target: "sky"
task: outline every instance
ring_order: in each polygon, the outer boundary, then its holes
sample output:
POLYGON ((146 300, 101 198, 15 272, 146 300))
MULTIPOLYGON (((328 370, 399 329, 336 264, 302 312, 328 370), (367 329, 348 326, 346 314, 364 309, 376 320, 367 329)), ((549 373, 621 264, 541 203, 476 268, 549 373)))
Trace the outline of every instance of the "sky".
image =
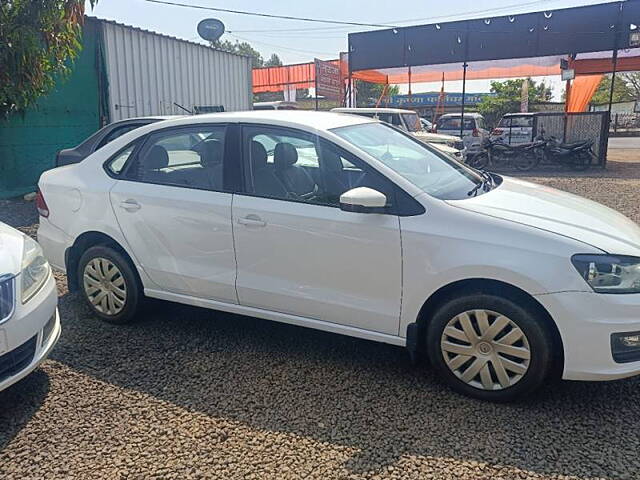
MULTIPOLYGON (((265 18, 156 4, 141 0, 99 0, 93 11, 87 1, 87 14, 196 42, 203 42, 198 36, 196 29, 198 22, 205 18, 217 18, 225 24, 227 32, 221 39, 247 41, 266 58, 276 52, 285 64, 313 61, 314 58, 329 59, 337 58, 340 51, 347 51, 347 33, 376 29, 372 27, 345 26, 265 18)), ((606 2, 589 0, 450 0, 396 0, 392 1, 370 0, 273 0, 269 2, 254 0, 173 0, 179 3, 281 15, 387 25, 415 25, 471 18, 480 18, 600 3, 606 2)), ((489 91, 490 81, 469 81, 466 90, 472 92, 489 91)), ((559 99, 563 88, 558 76, 543 79, 554 88, 554 98, 559 99)), ((419 84, 412 87, 412 92, 440 90, 440 84, 419 84)), ((461 82, 447 82, 446 90, 450 92, 461 91, 461 82)), ((403 93, 407 87, 401 87, 403 93)))

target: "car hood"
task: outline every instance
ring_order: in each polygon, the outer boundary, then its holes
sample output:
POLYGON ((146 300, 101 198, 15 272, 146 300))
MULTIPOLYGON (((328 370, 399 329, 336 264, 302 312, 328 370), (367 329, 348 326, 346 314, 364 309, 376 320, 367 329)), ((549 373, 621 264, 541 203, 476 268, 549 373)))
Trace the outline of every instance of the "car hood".
POLYGON ((443 143, 436 143, 426 141, 428 143, 438 150, 455 156, 455 155, 459 153, 460 151, 443 143))
POLYGON ((22 233, 5 224, 0 222, 0 276, 7 274, 16 275, 20 272, 22 253, 24 242, 24 238, 22 233))
POLYGON ((600 249, 611 254, 640 256, 640 227, 622 214, 593 201, 548 187, 506 177, 500 185, 490 192, 469 199, 450 201, 448 203, 457 207, 527 225, 569 237, 600 249))
POLYGON ((415 137, 421 140, 432 143, 443 143, 460 141, 460 138, 449 135, 431 133, 427 132, 411 132, 415 137))

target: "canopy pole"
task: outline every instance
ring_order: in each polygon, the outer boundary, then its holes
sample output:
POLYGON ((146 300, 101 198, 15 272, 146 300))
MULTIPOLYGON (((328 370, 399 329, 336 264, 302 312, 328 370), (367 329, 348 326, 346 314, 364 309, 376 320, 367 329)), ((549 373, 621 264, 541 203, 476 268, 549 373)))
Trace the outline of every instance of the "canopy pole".
POLYGON ((464 132, 464 117, 465 107, 466 85, 466 77, 467 69, 468 65, 466 60, 463 65, 463 77, 462 94, 461 111, 461 115, 460 136, 463 140, 464 132))
POLYGON ((612 71, 611 86, 609 96, 609 102, 608 107, 609 119, 611 115, 613 99, 615 83, 617 69, 618 53, 618 49, 615 49, 613 53, 613 66, 612 71))
MULTIPOLYGON (((409 66, 408 69, 408 100, 410 107, 412 104, 412 96, 411 79, 412 70, 411 72, 411 66, 409 66)), ((388 85, 388 81, 387 79, 387 83, 388 85)))

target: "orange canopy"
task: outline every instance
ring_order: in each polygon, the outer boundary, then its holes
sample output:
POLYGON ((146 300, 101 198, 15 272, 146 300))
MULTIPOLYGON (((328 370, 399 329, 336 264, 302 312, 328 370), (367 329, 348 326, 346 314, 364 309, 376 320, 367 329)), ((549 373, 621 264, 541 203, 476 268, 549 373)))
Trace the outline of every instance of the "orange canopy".
MULTIPOLYGON (((550 57, 473 62, 468 63, 466 80, 474 80, 504 78, 522 78, 540 76, 559 75, 562 56, 548 56, 550 57)), ((352 78, 373 83, 386 84, 396 84, 441 82, 443 73, 447 81, 462 80, 464 71, 459 63, 449 64, 418 66, 411 67, 411 74, 408 67, 351 72, 352 78)), ((253 70, 253 93, 284 91, 288 85, 293 85, 297 88, 313 88, 315 81, 315 71, 314 62, 274 67, 258 68, 253 70)), ((570 66, 575 69, 577 75, 589 75, 613 72, 612 51, 578 55, 578 59, 572 61, 570 66)), ((640 71, 640 48, 619 51, 617 71, 640 71)), ((340 66, 343 78, 347 79, 349 75, 348 54, 341 53, 339 60, 331 60, 331 62, 340 66)))

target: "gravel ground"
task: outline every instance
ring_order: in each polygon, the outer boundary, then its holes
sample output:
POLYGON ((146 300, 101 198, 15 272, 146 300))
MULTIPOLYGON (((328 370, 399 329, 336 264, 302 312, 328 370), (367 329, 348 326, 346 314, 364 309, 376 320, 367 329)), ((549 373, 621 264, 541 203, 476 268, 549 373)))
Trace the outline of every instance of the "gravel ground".
MULTIPOLYGON (((0 478, 171 478, 272 479, 309 478, 504 479, 531 478, 547 479, 640 478, 640 424, 639 379, 606 383, 558 382, 517 405, 494 405, 461 397, 442 386, 427 366, 411 367, 404 349, 281 324, 176 305, 159 304, 131 327, 113 327, 97 321, 74 295, 68 293, 62 276, 58 277, 63 336, 48 362, 26 379, 0 394, 0 478)), ((559 172, 535 174, 532 180, 589 197, 616 208, 640 223, 640 166, 630 155, 617 152, 607 171, 595 171, 573 179, 559 172)), ((37 220, 32 202, 0 202, 0 220, 33 234, 37 220)))

